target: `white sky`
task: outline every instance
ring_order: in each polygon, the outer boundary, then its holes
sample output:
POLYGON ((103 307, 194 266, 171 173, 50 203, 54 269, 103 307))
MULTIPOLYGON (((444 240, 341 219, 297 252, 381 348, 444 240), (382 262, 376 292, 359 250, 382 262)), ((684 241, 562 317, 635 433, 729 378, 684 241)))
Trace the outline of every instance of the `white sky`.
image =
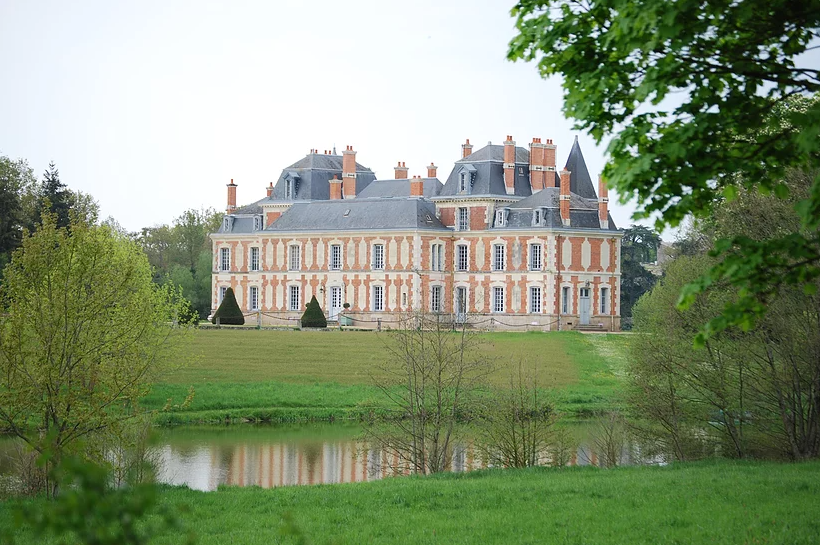
MULTIPOLYGON (((426 175, 425 165, 433 161, 439 167, 438 178, 445 180, 467 137, 478 148, 490 141, 498 144, 510 133, 523 148, 535 137, 552 138, 558 146, 558 168, 564 164, 576 133, 594 181, 604 164, 603 147, 597 148, 591 138, 571 130, 571 123, 562 117, 560 80, 541 80, 534 64, 510 63, 504 58, 515 27, 509 13, 512 1, 266 1, 84 1, 80 2, 0 0, 0 154, 27 159, 39 177, 51 159, 56 162, 63 182, 98 199, 102 218, 111 215, 129 230, 171 221, 185 209, 211 206, 224 210, 228 180, 236 180, 240 205, 258 200, 282 169, 314 149, 354 147, 359 162, 375 171, 378 178, 392 178, 396 161, 405 161, 412 174, 426 175)), ((612 213, 618 227, 628 226, 632 209, 612 204, 612 213)))

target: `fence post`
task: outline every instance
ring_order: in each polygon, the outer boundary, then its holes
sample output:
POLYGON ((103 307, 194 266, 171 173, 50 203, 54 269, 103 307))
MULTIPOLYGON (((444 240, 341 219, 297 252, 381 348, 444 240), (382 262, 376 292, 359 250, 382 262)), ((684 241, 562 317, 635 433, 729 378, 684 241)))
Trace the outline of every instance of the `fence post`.
POLYGON ((261 329, 261 310, 258 310, 257 313, 257 329, 261 329))
POLYGON ((216 319, 216 325, 219 327, 221 324, 221 319, 222 318, 218 317, 216 319))
POLYGON ((491 317, 490 320, 490 330, 493 331, 494 329, 494 317, 491 317))
POLYGON ((377 331, 380 332, 381 332, 381 318, 377 319, 377 331))

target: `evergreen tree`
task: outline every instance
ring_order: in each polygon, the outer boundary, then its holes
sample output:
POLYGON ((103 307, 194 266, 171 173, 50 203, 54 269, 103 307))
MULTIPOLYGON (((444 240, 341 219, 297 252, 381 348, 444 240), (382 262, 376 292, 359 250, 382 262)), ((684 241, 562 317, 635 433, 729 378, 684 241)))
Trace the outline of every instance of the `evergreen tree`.
POLYGON ((630 318, 632 314, 632 307, 645 292, 649 291, 655 284, 658 278, 642 264, 657 260, 658 248, 660 244, 660 238, 656 232, 644 226, 638 225, 633 225, 624 231, 621 255, 621 318, 630 318))
POLYGON ((221 325, 244 325, 245 321, 244 316, 237 302, 232 288, 228 287, 224 296, 222 302, 212 318, 214 325, 219 320, 221 325))
POLYGON ((327 327, 327 320, 315 296, 313 296, 308 304, 304 313, 301 318, 302 327, 324 328, 327 327))
POLYGON ((40 194, 40 210, 46 205, 46 199, 48 202, 48 210, 56 216, 57 226, 59 228, 69 227, 70 223, 70 216, 69 212, 72 202, 72 194, 60 180, 59 176, 59 172, 54 162, 52 161, 45 172, 41 183, 40 194))

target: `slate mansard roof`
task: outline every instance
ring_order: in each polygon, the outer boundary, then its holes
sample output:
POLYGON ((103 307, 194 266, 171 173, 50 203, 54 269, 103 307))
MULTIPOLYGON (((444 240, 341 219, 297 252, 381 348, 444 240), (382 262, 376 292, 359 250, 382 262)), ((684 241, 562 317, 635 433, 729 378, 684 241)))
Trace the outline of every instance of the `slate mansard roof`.
POLYGON ((434 230, 451 231, 437 219, 435 205, 423 199, 357 199, 353 199, 295 203, 265 230, 269 232, 320 231, 380 230, 434 230))
MULTIPOLYGON (((410 197, 411 179, 397 179, 393 180, 377 180, 371 183, 358 194, 356 198, 393 198, 410 197)), ((443 186, 437 178, 423 178, 423 197, 428 198, 438 196, 443 186)))
MULTIPOLYGON (((296 192, 293 200, 326 200, 330 198, 329 189, 329 181, 336 175, 337 179, 342 180, 342 156, 333 154, 329 155, 315 153, 311 153, 284 169, 275 183, 272 197, 272 201, 284 201, 286 197, 286 179, 292 179, 296 180, 296 192)), ((356 171, 357 175, 356 184, 357 194, 367 187, 377 176, 369 169, 356 162, 356 171)))

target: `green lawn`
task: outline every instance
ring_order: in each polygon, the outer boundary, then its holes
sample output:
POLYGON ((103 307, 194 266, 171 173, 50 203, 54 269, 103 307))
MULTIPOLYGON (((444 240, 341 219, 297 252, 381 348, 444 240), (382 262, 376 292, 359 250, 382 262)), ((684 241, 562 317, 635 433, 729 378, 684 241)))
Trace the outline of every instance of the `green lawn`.
MULTIPOLYGON (((317 332, 219 329, 195 331, 191 346, 193 363, 176 371, 155 387, 144 402, 148 408, 161 409, 170 397, 177 404, 184 399, 190 386, 195 390, 194 402, 186 409, 167 412, 156 417, 158 422, 167 424, 247 419, 272 421, 356 417, 383 406, 383 396, 373 385, 373 377, 381 377, 379 367, 388 356, 385 344, 391 341, 387 333, 340 331, 317 332)), ((488 379, 493 387, 504 386, 508 380, 508 366, 522 361, 537 369, 540 384, 555 392, 558 405, 569 413, 582 414, 616 405, 628 337, 615 335, 584 335, 574 332, 550 333, 481 333, 485 353, 499 363, 499 369, 488 379)))
MULTIPOLYGON (((661 467, 631 467, 603 470, 593 468, 496 470, 425 477, 395 478, 377 482, 273 489, 247 488, 223 488, 216 492, 204 493, 181 488, 164 488, 160 499, 164 505, 187 505, 191 512, 184 515, 183 524, 196 533, 200 545, 235 543, 248 544, 294 543, 293 539, 279 536, 283 514, 287 514, 312 544, 410 543, 554 544, 680 544, 703 543, 736 544, 814 544, 820 534, 817 500, 820 495, 820 463, 784 464, 717 461, 661 467)), ((9 509, 0 509, 0 528, 9 525, 9 509)), ((179 543, 182 535, 178 532, 155 543, 179 543)), ((19 543, 28 543, 26 535, 20 535, 19 543)))

